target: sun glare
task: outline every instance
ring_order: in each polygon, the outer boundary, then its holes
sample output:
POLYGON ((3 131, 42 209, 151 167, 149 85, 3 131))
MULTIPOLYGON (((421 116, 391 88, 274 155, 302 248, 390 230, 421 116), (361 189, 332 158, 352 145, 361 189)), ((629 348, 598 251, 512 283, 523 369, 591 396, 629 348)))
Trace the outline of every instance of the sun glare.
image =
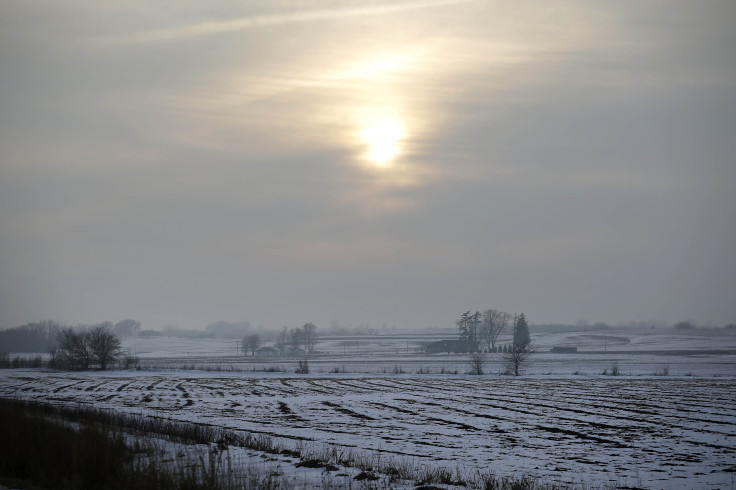
POLYGON ((399 152, 400 148, 399 143, 404 135, 403 127, 399 121, 395 119, 385 118, 376 121, 372 124, 361 131, 359 135, 368 146, 366 158, 380 166, 386 166, 399 152))

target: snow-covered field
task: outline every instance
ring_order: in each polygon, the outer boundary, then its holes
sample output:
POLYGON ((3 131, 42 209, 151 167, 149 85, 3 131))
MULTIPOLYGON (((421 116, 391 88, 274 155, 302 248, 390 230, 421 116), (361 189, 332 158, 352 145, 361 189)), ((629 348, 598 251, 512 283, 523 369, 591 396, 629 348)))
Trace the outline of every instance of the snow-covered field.
POLYGON ((0 379, 0 396, 67 404, 85 404, 127 412, 216 425, 236 430, 271 435, 286 445, 328 445, 368 452, 373 451, 417 465, 437 465, 492 471, 500 475, 533 475, 545 481, 574 484, 693 488, 731 485, 736 467, 736 380, 729 378, 669 377, 496 377, 393 375, 317 375, 181 372, 52 373, 29 370, 5 370, 0 379))
MULTIPOLYGON (((242 356, 234 340, 165 338, 127 339, 124 345, 140 358, 143 370, 71 373, 36 370, 0 370, 0 396, 68 405, 87 405, 129 413, 219 426, 238 432, 269 435, 283 447, 318 452, 326 448, 383 458, 405 465, 492 472, 500 476, 530 475, 544 482, 590 486, 632 486, 656 488, 733 488, 736 477, 736 334, 726 331, 680 332, 621 329, 617 330, 532 333, 537 352, 523 377, 500 376, 502 354, 488 354, 485 377, 464 375, 469 368, 467 354, 425 354, 419 351, 425 342, 451 337, 441 333, 322 339, 309 359, 310 375, 294 374, 298 358, 265 358, 242 356), (552 346, 577 346, 577 354, 551 354, 552 346), (623 376, 605 375, 616 364, 623 376), (204 367, 237 371, 203 371, 204 367)), ((274 461, 293 477, 318 484, 325 474, 317 470, 294 471, 287 457, 276 456, 274 461)), ((341 472, 348 482, 355 470, 341 472)), ((260 458, 248 450, 244 458, 260 458)))
MULTIPOLYGON (((537 352, 533 358, 533 363, 525 369, 526 374, 549 375, 599 375, 617 365, 623 375, 649 376, 666 372, 675 376, 736 376, 736 331, 715 331, 673 332, 669 330, 609 329, 565 332, 532 332, 532 340, 537 352), (553 346, 572 346, 578 349, 577 354, 554 354, 549 352, 553 346)), ((337 370, 352 373, 386 374, 399 370, 409 373, 467 372, 467 356, 454 354, 424 354, 422 346, 431 341, 452 338, 453 332, 354 337, 335 337, 319 339, 314 354, 309 355, 311 371, 325 373, 337 370)), ((125 339, 123 345, 141 360, 142 366, 154 369, 192 367, 232 368, 242 370, 282 369, 293 372, 299 357, 251 357, 239 352, 237 339, 195 339, 161 337, 146 339, 125 339)), ((503 370, 501 354, 489 354, 486 372, 497 373, 503 370)), ((511 339, 507 334, 498 340, 503 344, 509 343, 511 339)), ((273 345, 272 341, 264 340, 263 345, 273 345)))
MULTIPOLYGON (((699 350, 736 350, 736 329, 698 329, 691 331, 674 331, 670 329, 648 329, 610 328, 605 330, 555 331, 532 331, 532 344, 540 351, 548 351, 555 346, 572 346, 583 352, 657 352, 699 350)), ((450 330, 443 332, 415 333, 410 334, 337 337, 319 337, 315 350, 332 355, 377 355, 415 353, 421 351, 424 344, 437 340, 457 338, 456 332, 450 330)), ((224 357, 243 356, 239 350, 238 339, 197 339, 170 337, 124 338, 124 346, 143 358, 224 357)), ((499 338, 499 344, 509 344, 512 339, 508 333, 499 338)), ((262 345, 266 346, 276 344, 273 339, 263 338, 262 345)))

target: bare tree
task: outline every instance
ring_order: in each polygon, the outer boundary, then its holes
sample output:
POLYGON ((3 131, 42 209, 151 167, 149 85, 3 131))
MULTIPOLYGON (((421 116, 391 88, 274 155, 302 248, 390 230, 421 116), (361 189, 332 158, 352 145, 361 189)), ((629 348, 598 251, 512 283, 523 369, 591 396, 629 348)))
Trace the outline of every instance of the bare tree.
POLYGON ((470 370, 470 374, 475 375, 483 375, 486 359, 484 354, 479 352, 475 352, 470 354, 469 358, 470 370))
POLYGON ((278 345, 281 352, 283 352, 289 339, 289 329, 287 326, 283 326, 283 328, 281 332, 279 332, 278 337, 277 345, 278 345))
POLYGON ((302 328, 304 337, 304 344, 308 352, 312 352, 316 343, 317 336, 316 331, 317 328, 316 325, 310 322, 305 324, 302 328))
POLYGON ((245 353, 250 352, 253 357, 255 354, 255 350, 259 348, 260 342, 260 336, 257 334, 249 334, 251 335, 244 336, 242 340, 242 351, 245 353))
POLYGON ((497 340, 499 336, 508 326, 513 316, 509 313, 493 309, 488 309, 483 312, 479 335, 480 339, 485 343, 488 350, 495 350, 497 340))
POLYGON ((75 331, 72 327, 63 328, 59 334, 58 341, 58 354, 59 360, 66 364, 70 369, 79 369, 84 370, 88 369, 93 359, 93 353, 88 340, 89 336, 89 332, 85 331, 75 331))
POLYGON ((121 354, 121 343, 117 336, 111 332, 108 324, 104 324, 93 327, 88 333, 87 340, 94 359, 99 365, 102 370, 106 369, 108 365, 118 359, 121 354))
POLYGON ((518 376, 522 373, 523 369, 530 364, 534 350, 530 344, 511 344, 508 348, 504 355, 504 364, 507 374, 511 374, 518 376))
POLYGON ((289 336, 289 344, 295 349, 299 349, 304 343, 304 330, 300 328, 290 329, 289 336))

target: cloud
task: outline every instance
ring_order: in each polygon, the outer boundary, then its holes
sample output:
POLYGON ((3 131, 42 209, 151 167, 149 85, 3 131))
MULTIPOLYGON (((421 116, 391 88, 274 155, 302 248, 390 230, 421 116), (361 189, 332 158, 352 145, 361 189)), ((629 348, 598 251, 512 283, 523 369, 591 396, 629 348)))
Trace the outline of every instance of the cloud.
POLYGON ((385 5, 378 5, 367 7, 343 9, 332 9, 296 12, 281 14, 247 17, 225 21, 216 21, 193 24, 175 28, 146 31, 124 36, 102 38, 94 41, 101 41, 105 44, 131 44, 172 41, 190 38, 283 24, 311 22, 332 19, 381 15, 406 11, 440 7, 472 2, 478 0, 429 0, 385 5))
POLYGON ((457 312, 486 306, 528 312, 532 321, 630 320, 640 309, 665 320, 733 321, 736 235, 733 229, 735 166, 736 65, 727 46, 733 46, 732 9, 694 8, 674 0, 664 10, 649 2, 623 7, 604 2, 512 2, 413 1, 394 4, 335 0, 342 8, 268 15, 274 4, 253 1, 225 7, 191 3, 58 4, 41 2, 3 4, 0 24, 0 327, 45 317, 88 322, 134 316, 153 328, 171 322, 197 327, 218 318, 246 319, 270 325, 339 320, 417 326, 450 325, 457 312), (386 116, 402 121, 401 156, 382 170, 365 161, 360 132, 386 116))

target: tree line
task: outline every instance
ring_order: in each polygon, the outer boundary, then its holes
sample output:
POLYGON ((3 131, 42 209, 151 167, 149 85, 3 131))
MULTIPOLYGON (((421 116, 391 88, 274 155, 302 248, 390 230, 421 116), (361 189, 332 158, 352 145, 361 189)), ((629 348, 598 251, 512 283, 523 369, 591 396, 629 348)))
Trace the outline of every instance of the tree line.
POLYGON ((528 324, 524 313, 514 314, 494 309, 488 309, 482 312, 478 311, 474 313, 467 311, 455 322, 459 330, 459 340, 471 343, 477 350, 495 351, 498 338, 510 325, 513 329, 514 339, 513 343, 517 345, 530 342, 528 324))
POLYGON ((524 313, 512 314, 494 309, 488 309, 482 312, 478 311, 473 313, 465 311, 455 323, 458 327, 460 341, 470 343, 472 353, 470 361, 472 374, 483 374, 483 366, 485 359, 482 352, 496 352, 498 338, 508 327, 512 327, 513 340, 511 345, 505 347, 503 360, 507 373, 518 376, 523 368, 528 364, 534 351, 531 345, 531 339, 527 320, 524 313))
POLYGON ((501 333, 507 329, 511 321, 515 318, 512 314, 502 311, 494 309, 487 309, 483 312, 477 311, 473 313, 467 311, 461 315, 460 319, 456 321, 459 331, 460 340, 467 341, 478 348, 489 351, 495 350, 498 337, 501 333))
POLYGON ((103 370, 122 356, 122 352, 120 339, 106 325, 99 325, 89 329, 83 329, 63 328, 59 334, 58 347, 54 355, 55 364, 74 370, 87 370, 93 365, 97 365, 103 370))
MULTIPOLYGON (((316 331, 317 327, 314 323, 308 322, 301 327, 291 328, 284 326, 281 331, 277 334, 276 347, 282 353, 286 351, 288 347, 295 350, 302 349, 308 353, 313 352, 318 336, 316 331)), ((261 344, 261 338, 259 334, 250 334, 243 337, 241 343, 241 349, 245 354, 249 353, 255 356, 255 352, 261 344)))
POLYGON ((286 350, 287 346, 293 349, 302 349, 309 353, 313 352, 315 346, 317 341, 317 326, 310 322, 305 324, 301 327, 291 328, 284 326, 277 336, 277 346, 282 351, 286 350))
POLYGON ((137 336, 140 331, 141 323, 131 318, 114 323, 108 321, 91 325, 82 325, 74 327, 52 320, 45 320, 25 324, 18 327, 0 330, 0 351, 7 353, 11 352, 26 353, 52 353, 57 349, 61 333, 66 329, 75 328, 79 330, 90 330, 97 327, 103 328, 113 333, 119 338, 123 338, 137 336))

